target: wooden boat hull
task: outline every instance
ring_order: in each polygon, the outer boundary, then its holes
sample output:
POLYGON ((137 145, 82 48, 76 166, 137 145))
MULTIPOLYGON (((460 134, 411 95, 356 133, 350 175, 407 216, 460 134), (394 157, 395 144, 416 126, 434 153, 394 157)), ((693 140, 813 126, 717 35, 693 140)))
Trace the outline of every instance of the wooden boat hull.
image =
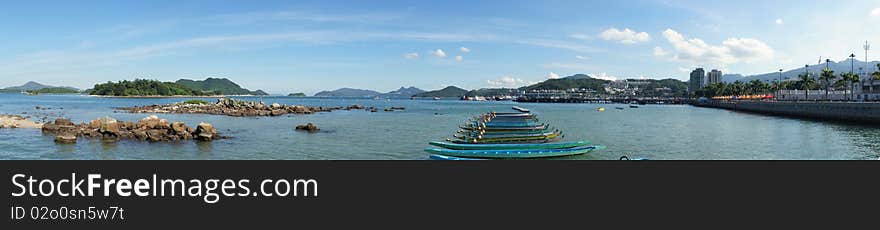
POLYGON ((455 157, 476 158, 531 158, 554 157, 576 155, 585 154, 600 148, 600 146, 582 146, 582 147, 559 149, 547 149, 515 150, 457 150, 433 148, 424 149, 426 152, 439 155, 455 157))
POLYGON ((561 149, 585 146, 591 143, 587 141, 569 142, 543 143, 537 144, 518 144, 514 143, 508 144, 467 144, 443 142, 433 141, 428 144, 442 148, 457 150, 501 150, 518 149, 522 150, 535 149, 561 149))

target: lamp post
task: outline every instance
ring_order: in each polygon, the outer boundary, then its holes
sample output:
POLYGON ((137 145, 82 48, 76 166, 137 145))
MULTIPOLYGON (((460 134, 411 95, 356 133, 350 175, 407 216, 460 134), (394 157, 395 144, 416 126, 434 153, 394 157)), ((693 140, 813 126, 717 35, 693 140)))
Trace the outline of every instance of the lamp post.
POLYGON ((778 91, 782 90, 781 89, 782 81, 782 77, 783 69, 779 69, 779 81, 777 83, 777 93, 778 95, 778 91))

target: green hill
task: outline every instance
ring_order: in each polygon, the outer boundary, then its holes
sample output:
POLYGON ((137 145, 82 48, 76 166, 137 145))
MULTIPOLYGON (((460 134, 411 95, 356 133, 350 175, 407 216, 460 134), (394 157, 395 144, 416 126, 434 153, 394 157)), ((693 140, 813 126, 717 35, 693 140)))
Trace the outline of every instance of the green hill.
POLYGON ((220 92, 207 92, 190 88, 186 86, 172 82, 163 82, 155 80, 139 79, 132 81, 127 80, 116 82, 111 82, 96 84, 88 93, 92 95, 119 96, 193 96, 216 95, 220 94, 220 92))
POLYGON ((306 94, 299 92, 301 93, 291 93, 287 95, 290 97, 305 97, 306 95, 306 94))
POLYGON ((36 90, 29 90, 26 92, 33 94, 76 94, 81 92, 80 90, 67 87, 52 87, 48 88, 44 88, 36 90))
POLYGON ((590 89, 598 91, 604 91, 604 84, 611 82, 607 80, 593 78, 586 75, 576 75, 564 78, 554 79, 550 79, 540 83, 520 88, 520 90, 526 91, 541 90, 557 90, 580 89, 590 89))
POLYGON ((453 86, 449 86, 440 90, 430 91, 413 95, 413 97, 430 97, 451 98, 459 98, 466 95, 469 91, 464 89, 453 86))
POLYGON ((214 91, 219 92, 224 95, 269 95, 261 90, 251 91, 247 89, 242 88, 237 84, 225 78, 208 78, 202 81, 186 79, 180 79, 174 83, 182 85, 192 89, 204 91, 214 91))
POLYGON ((483 89, 472 90, 468 92, 465 96, 470 97, 480 96, 484 97, 509 96, 514 96, 519 94, 518 89, 508 88, 481 88, 483 89))

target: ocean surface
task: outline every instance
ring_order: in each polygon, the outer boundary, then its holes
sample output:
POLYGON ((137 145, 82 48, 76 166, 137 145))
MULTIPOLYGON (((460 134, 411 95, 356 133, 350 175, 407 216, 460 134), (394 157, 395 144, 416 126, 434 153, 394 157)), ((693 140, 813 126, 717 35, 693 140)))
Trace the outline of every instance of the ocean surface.
MULTIPOLYGON (((631 158, 701 160, 732 159, 760 160, 791 159, 877 159, 880 155, 880 127, 777 117, 682 105, 643 105, 638 108, 609 104, 522 104, 514 102, 477 102, 450 100, 390 100, 323 98, 264 97, 265 103, 318 106, 346 106, 355 104, 380 108, 405 107, 403 111, 388 112, 348 111, 274 117, 236 117, 189 114, 156 114, 161 118, 186 122, 190 127, 202 122, 211 123, 223 134, 234 138, 209 142, 156 143, 133 141, 107 143, 97 139, 81 139, 74 145, 54 144, 52 136, 44 136, 38 129, 0 129, 0 159, 337 159, 342 160, 385 159, 427 160, 427 142, 448 138, 466 118, 486 111, 508 111, 515 105, 532 109, 541 120, 564 132, 566 141, 588 140, 608 148, 583 155, 552 159, 615 160, 625 155, 631 158), (294 126, 310 122, 316 124, 322 131, 313 133, 295 131, 294 126), (604 112, 596 111, 597 107, 606 107, 604 112), (626 107, 620 111, 614 107, 626 107)), ((190 98, 102 98, 77 95, 50 95, 28 96, 20 94, 0 94, 0 114, 19 114, 36 120, 66 117, 77 123, 89 121, 99 117, 108 116, 125 121, 136 121, 151 114, 134 114, 116 111, 115 107, 170 103, 188 100, 190 98), (50 109, 37 111, 36 106, 50 109)), ((255 97, 238 97, 247 100, 260 100, 255 97)))

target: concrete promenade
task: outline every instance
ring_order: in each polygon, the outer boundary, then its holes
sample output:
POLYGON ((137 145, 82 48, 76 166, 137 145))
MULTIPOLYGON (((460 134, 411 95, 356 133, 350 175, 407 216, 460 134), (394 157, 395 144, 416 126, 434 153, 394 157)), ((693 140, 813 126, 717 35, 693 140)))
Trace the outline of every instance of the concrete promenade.
POLYGON ((694 101, 690 103, 694 106, 716 108, 773 115, 811 118, 823 120, 843 121, 876 124, 880 124, 880 102, 824 102, 802 101, 713 101, 694 101))

